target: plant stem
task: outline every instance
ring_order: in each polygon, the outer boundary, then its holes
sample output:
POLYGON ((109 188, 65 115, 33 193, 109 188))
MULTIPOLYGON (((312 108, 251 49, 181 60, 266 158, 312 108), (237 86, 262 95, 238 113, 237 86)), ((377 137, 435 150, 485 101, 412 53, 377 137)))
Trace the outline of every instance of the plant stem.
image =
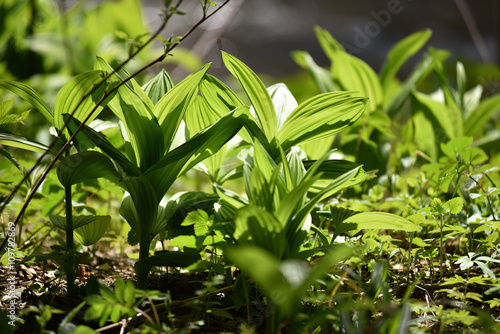
POLYGON ((69 269, 66 273, 67 277, 67 281, 68 293, 74 293, 76 289, 75 288, 75 275, 74 268, 75 266, 73 253, 74 249, 74 241, 73 236, 74 228, 73 230, 72 211, 72 201, 71 186, 67 186, 65 189, 65 197, 66 219, 66 240, 67 260, 69 269))
POLYGON ((443 277, 443 266, 444 258, 443 239, 443 224, 444 226, 443 220, 443 216, 440 212, 440 279, 444 278, 443 277))
MULTIPOLYGON (((148 281, 149 267, 145 266, 138 262, 135 269, 137 276, 137 287, 143 290, 147 289, 148 285, 148 281)), ((142 231, 140 239, 139 261, 149 258, 149 250, 151 241, 148 231, 142 231)))

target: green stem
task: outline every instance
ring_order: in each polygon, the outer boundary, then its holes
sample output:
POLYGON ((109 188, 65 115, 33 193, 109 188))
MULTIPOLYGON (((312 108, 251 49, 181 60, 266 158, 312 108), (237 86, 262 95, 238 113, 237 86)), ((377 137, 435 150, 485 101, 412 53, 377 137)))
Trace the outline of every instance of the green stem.
POLYGON ((443 277, 443 265, 444 259, 443 240, 443 217, 441 213, 440 216, 440 279, 444 278, 443 277))
MULTIPOLYGON (((148 285, 148 281, 149 267, 143 265, 139 262, 135 266, 137 278, 137 287, 143 290, 147 289, 148 285)), ((149 235, 146 231, 142 231, 140 240, 139 261, 149 257, 149 250, 151 242, 149 235)))
POLYGON ((410 276, 412 260, 411 254, 412 250, 412 245, 414 234, 414 232, 410 232, 409 240, 408 257, 408 261, 407 280, 407 284, 409 284, 410 280, 410 276))
POLYGON ((71 186, 67 186, 69 187, 65 187, 65 197, 66 219, 66 241, 67 259, 69 270, 66 272, 67 278, 68 293, 74 293, 76 289, 75 284, 75 274, 74 269, 75 265, 73 253, 74 249, 74 240, 73 236, 74 228, 73 230, 72 209, 72 197, 71 186))

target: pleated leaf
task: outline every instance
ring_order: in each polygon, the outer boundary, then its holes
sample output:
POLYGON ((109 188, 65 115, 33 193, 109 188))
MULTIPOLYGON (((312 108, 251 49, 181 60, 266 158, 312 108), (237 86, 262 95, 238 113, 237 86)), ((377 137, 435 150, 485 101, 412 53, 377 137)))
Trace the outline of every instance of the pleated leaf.
POLYGON ((197 164, 215 153, 241 129, 248 117, 248 107, 241 107, 228 114, 209 127, 201 131, 185 143, 168 153, 157 163, 148 170, 145 175, 155 187, 156 193, 159 198, 163 196, 177 178, 197 164))
POLYGON ((163 68, 157 75, 142 87, 143 91, 148 95, 152 102, 156 105, 159 100, 171 89, 175 86, 174 85, 170 77, 166 71, 163 68))
POLYGON ((121 181, 125 176, 120 167, 108 157, 100 152, 92 151, 86 151, 77 153, 63 159, 57 167, 57 175, 59 180, 65 188, 78 183, 103 177, 120 185, 121 181))
POLYGON ((290 114, 297 108, 298 104, 294 97, 286 85, 282 83, 278 83, 267 88, 268 91, 271 98, 276 111, 278 129, 280 129, 290 114))
POLYGON ((6 89, 17 95, 24 100, 32 105, 36 109, 49 121, 51 125, 55 125, 54 122, 54 117, 53 113, 47 105, 43 99, 34 89, 27 85, 19 82, 0 80, 0 88, 6 89))
POLYGON ((321 93, 332 92, 336 90, 330 71, 327 70, 317 65, 310 54, 304 51, 292 51, 292 57, 296 63, 304 69, 308 71, 314 80, 319 89, 321 93))
MULTIPOLYGON (((440 102, 436 101, 432 99, 428 96, 418 92, 413 92, 412 95, 418 102, 422 111, 423 111, 426 117, 431 121, 435 128, 441 129, 449 140, 455 138, 455 131, 454 124, 456 124, 456 120, 450 113, 449 109, 445 105, 440 102)), ((437 138, 440 142, 447 141, 443 138, 437 138)))
POLYGON ((419 226, 408 220, 402 217, 393 214, 382 212, 364 212, 352 216, 344 220, 343 223, 348 224, 356 224, 357 228, 355 229, 380 229, 403 230, 408 232, 417 231, 421 229, 419 226))
POLYGON ((190 75, 165 94, 158 102, 155 106, 153 112, 157 119, 162 131, 164 139, 164 152, 168 152, 171 148, 171 144, 178 129, 184 114, 192 102, 198 91, 198 85, 207 71, 210 65, 208 64, 203 67, 200 71, 190 75))
POLYGON ((431 30, 427 29, 413 33, 397 43, 389 52, 387 55, 385 63, 380 73, 380 80, 384 91, 388 89, 390 83, 395 77, 401 67, 408 59, 419 51, 428 41, 432 34, 431 30))
MULTIPOLYGON (((357 163, 345 160, 326 160, 319 164, 315 173, 321 173, 320 179, 314 183, 314 186, 309 190, 313 192, 318 192, 329 186, 333 181, 340 177, 344 174, 356 168, 361 167, 357 163)), ((364 170, 360 169, 358 173, 352 178, 348 181, 345 182, 342 188, 345 189, 361 183, 365 180, 366 174, 364 170)), ((316 161, 304 161, 303 163, 305 168, 308 170, 316 161)))
POLYGON ((500 111, 500 96, 498 94, 487 98, 480 102, 479 106, 475 110, 471 112, 464 122, 464 134, 468 136, 474 135, 478 135, 484 126, 490 119, 494 114, 500 111))
POLYGON ((359 119, 366 107, 367 103, 367 98, 350 97, 351 93, 347 92, 336 92, 332 93, 326 93, 318 95, 302 103, 292 112, 275 137, 285 151, 293 146, 303 142, 306 142, 332 136, 340 132, 353 124, 359 119))
MULTIPOLYGON (((72 114, 78 120, 83 121, 90 113, 105 92, 105 86, 103 82, 103 78, 104 72, 95 70, 82 73, 74 77, 64 85, 58 93, 54 105, 54 125, 57 129, 61 129, 64 122, 62 114, 72 114), (94 88, 94 92, 87 96, 94 88)), ((97 117, 100 112, 103 108, 101 104, 96 110, 89 119, 87 124, 97 117)))
POLYGON ((276 113, 272 100, 263 83, 253 71, 246 65, 235 57, 224 52, 222 54, 224 63, 228 69, 239 81, 246 93, 254 109, 257 116, 257 119, 267 139, 271 141, 274 137, 278 129, 276 113))
MULTIPOLYGON (((98 220, 103 219, 102 221, 106 221, 106 219, 110 219, 110 216, 99 216, 87 215, 84 215, 80 216, 73 216, 73 222, 72 220, 73 229, 76 229, 84 226, 93 222, 94 221, 98 220)), ((66 230, 66 217, 60 216, 49 216, 50 221, 57 227, 61 229, 66 230)))
POLYGON ((101 239, 101 238, 107 230, 112 216, 94 216, 94 220, 87 224, 75 229, 75 240, 84 245, 89 246, 94 244, 101 239))
POLYGON ((34 152, 43 153, 47 151, 48 147, 42 144, 37 142, 31 141, 23 137, 17 135, 5 133, 0 133, 0 145, 15 147, 34 152))

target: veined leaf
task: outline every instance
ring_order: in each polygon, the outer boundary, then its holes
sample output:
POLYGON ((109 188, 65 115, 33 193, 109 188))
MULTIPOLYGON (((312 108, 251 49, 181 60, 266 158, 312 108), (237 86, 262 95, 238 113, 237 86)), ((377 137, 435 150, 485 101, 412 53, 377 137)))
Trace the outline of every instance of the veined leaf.
POLYGON ((422 58, 396 93, 392 96, 386 96, 384 104, 384 112, 393 117, 403 104, 409 95, 411 91, 415 89, 420 83, 430 72, 434 67, 434 65, 442 62, 449 56, 449 52, 442 50, 435 50, 431 48, 422 58))
MULTIPOLYGON (((455 121, 450 112, 448 108, 443 104, 430 98, 430 97, 418 92, 413 92, 412 95, 420 104, 424 113, 428 119, 432 121, 434 127, 438 127, 442 129, 447 138, 452 139, 456 137, 455 130, 453 125, 455 121)), ((440 141, 445 141, 441 139, 440 141)))
POLYGON ((108 157, 101 153, 96 151, 86 151, 74 154, 62 160, 57 169, 57 173, 59 180, 65 188, 78 183, 103 177, 117 184, 121 184, 121 181, 125 176, 120 167, 108 157))
MULTIPOLYGON (((95 131, 89 127, 84 125, 81 130, 81 132, 77 134, 77 140, 79 136, 85 136, 89 139, 106 154, 117 163, 120 165, 127 175, 139 175, 141 172, 138 167, 133 164, 117 149, 101 134, 95 131)), ((68 127, 71 132, 75 132, 81 123, 73 118, 72 118, 68 124, 68 127)))
POLYGON ((23 149, 28 150, 33 152, 44 153, 48 150, 48 147, 44 145, 37 142, 31 141, 23 137, 17 135, 4 133, 0 133, 0 144, 6 146, 14 147, 23 149))
POLYGON ((473 111, 469 115, 464 122, 464 134, 468 136, 474 136, 478 135, 484 125, 496 112, 500 111, 500 93, 487 98, 480 102, 479 106, 473 111))
POLYGON ((112 216, 94 216, 94 220, 87 224, 75 229, 75 240, 84 245, 89 246, 94 244, 99 241, 106 231, 109 225, 112 216))
POLYGON ((278 127, 275 109, 271 98, 264 85, 254 72, 246 65, 235 57, 224 52, 222 54, 224 63, 228 69, 239 81, 246 93, 256 113, 258 121, 268 141, 272 140, 276 134, 278 127))
POLYGON ((238 210, 236 214, 234 222, 235 226, 234 237, 240 245, 251 244, 267 250, 273 254, 278 258, 282 258, 285 252, 287 242, 285 236, 282 232, 283 226, 271 213, 251 204, 238 210))
POLYGON ((373 112, 382 107, 383 100, 382 89, 378 77, 372 68, 363 61, 362 60, 342 51, 343 52, 337 52, 336 51, 331 70, 333 79, 340 89, 346 91, 358 91, 360 96, 369 98, 367 109, 368 112, 373 112))
POLYGON ((333 92, 318 95, 302 103, 292 112, 276 135, 277 140, 285 151, 297 144, 322 138, 329 137, 345 129, 357 121, 362 114, 367 104, 367 98, 351 97, 349 92, 333 92))
MULTIPOLYGON (((329 186, 336 179, 346 173, 360 166, 360 165, 354 162, 349 161, 345 160, 325 160, 319 164, 316 173, 320 173, 321 175, 320 179, 318 180, 310 190, 310 191, 314 192, 318 192, 329 186)), ((344 184, 342 188, 347 188, 361 183, 366 179, 366 174, 364 170, 360 169, 356 176, 351 179, 344 184)), ((304 161, 303 164, 307 171, 316 161, 304 161)))
POLYGON ((51 125, 55 125, 54 122, 54 116, 52 112, 43 99, 34 89, 27 85, 19 82, 0 80, 0 87, 8 90, 12 92, 17 95, 37 109, 50 123, 51 125))
MULTIPOLYGON (((138 224, 139 222, 138 230, 134 230, 139 238, 143 241, 147 235, 150 241, 153 239, 154 235, 152 235, 153 230, 157 216, 159 200, 153 187, 143 175, 131 177, 124 180, 125 185, 134 204, 138 219, 139 219, 138 224)), ((130 225, 133 229, 134 226, 130 225)))
POLYGON ((308 71, 313 78, 319 89, 321 93, 332 92, 337 90, 333 81, 330 71, 319 66, 315 62, 310 54, 304 51, 292 51, 292 57, 296 63, 304 69, 308 71))
POLYGON ((322 49, 329 59, 333 61, 335 57, 335 52, 345 52, 345 48, 337 41, 335 40, 327 30, 323 29, 318 26, 315 26, 315 34, 319 42, 322 49))
POLYGON ((215 153, 240 130, 247 118, 248 108, 241 107, 228 114, 212 125, 200 132, 188 141, 165 155, 161 160, 146 171, 145 175, 155 187, 157 196, 161 198, 166 192, 178 177, 186 172, 198 163, 215 153))
POLYGON ((363 212, 352 216, 344 220, 343 223, 347 224, 349 223, 353 223, 357 225, 357 229, 382 229, 403 230, 408 232, 417 231, 421 229, 421 228, 410 221, 397 215, 381 212, 363 212))
POLYGON ((421 49, 429 39, 432 34, 431 30, 427 29, 413 33, 397 43, 389 52, 384 65, 380 73, 380 80, 384 91, 388 88, 390 81, 392 81, 401 67, 407 60, 421 49))
POLYGON ((171 148, 171 144, 184 114, 198 92, 198 86, 210 66, 209 64, 203 67, 199 72, 190 75, 166 93, 157 103, 153 111, 163 132, 164 140, 164 153, 168 152, 171 148))
POLYGON ((457 214, 461 212, 464 204, 463 200, 461 197, 457 197, 449 200, 443 204, 443 208, 448 212, 452 214, 457 214))
MULTIPOLYGON (((54 105, 54 125, 57 129, 61 129, 64 122, 62 115, 66 113, 71 114, 78 120, 83 121, 96 106, 98 101, 103 97, 105 90, 105 85, 103 81, 104 71, 93 70, 82 73, 74 77, 63 86, 57 95, 54 105), (93 89, 94 92, 88 95, 93 89)), ((99 105, 95 111, 89 119, 87 124, 97 117, 100 112, 103 108, 103 105, 99 105)))
POLYGON ((170 77, 166 71, 163 68, 157 75, 142 87, 142 88, 149 97, 155 106, 161 98, 171 89, 175 86, 174 85, 170 77))
MULTIPOLYGON (((106 220, 109 224, 110 216, 100 216, 86 215, 84 216, 73 216, 73 222, 72 220, 73 229, 81 228, 82 227, 95 221, 106 222, 106 220)), ((66 230, 66 217, 58 216, 49 216, 50 221, 57 227, 61 229, 66 230)))
POLYGON ((282 83, 278 83, 267 88, 268 91, 271 98, 276 111, 278 130, 281 128, 285 121, 288 117, 298 106, 297 102, 292 94, 286 85, 282 83))

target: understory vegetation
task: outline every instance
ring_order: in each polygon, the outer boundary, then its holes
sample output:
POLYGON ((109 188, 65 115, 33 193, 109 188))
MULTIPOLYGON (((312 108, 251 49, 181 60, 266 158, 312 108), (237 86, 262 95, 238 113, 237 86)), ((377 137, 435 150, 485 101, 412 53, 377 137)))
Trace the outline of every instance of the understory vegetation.
POLYGON ((428 47, 431 30, 416 31, 392 47, 380 72, 346 51, 331 33, 320 27, 311 27, 330 64, 321 67, 305 49, 290 53, 302 75, 273 82, 256 73, 235 55, 221 51, 227 77, 212 76, 210 66, 181 45, 201 24, 222 12, 229 1, 199 0, 199 20, 183 36, 168 36, 169 21, 184 14, 182 1, 164 1, 160 26, 150 34, 142 19, 140 3, 134 0, 106 1, 95 8, 81 0, 68 9, 63 2, 4 0, 0 6, 0 187, 2 307, 0 327, 2 333, 417 333, 500 333, 500 220, 500 96, 498 92, 499 68, 459 62, 448 51, 428 47), (183 78, 173 78, 162 66, 165 61, 196 70, 183 78), (398 73, 411 57, 419 59, 404 78, 398 73))

